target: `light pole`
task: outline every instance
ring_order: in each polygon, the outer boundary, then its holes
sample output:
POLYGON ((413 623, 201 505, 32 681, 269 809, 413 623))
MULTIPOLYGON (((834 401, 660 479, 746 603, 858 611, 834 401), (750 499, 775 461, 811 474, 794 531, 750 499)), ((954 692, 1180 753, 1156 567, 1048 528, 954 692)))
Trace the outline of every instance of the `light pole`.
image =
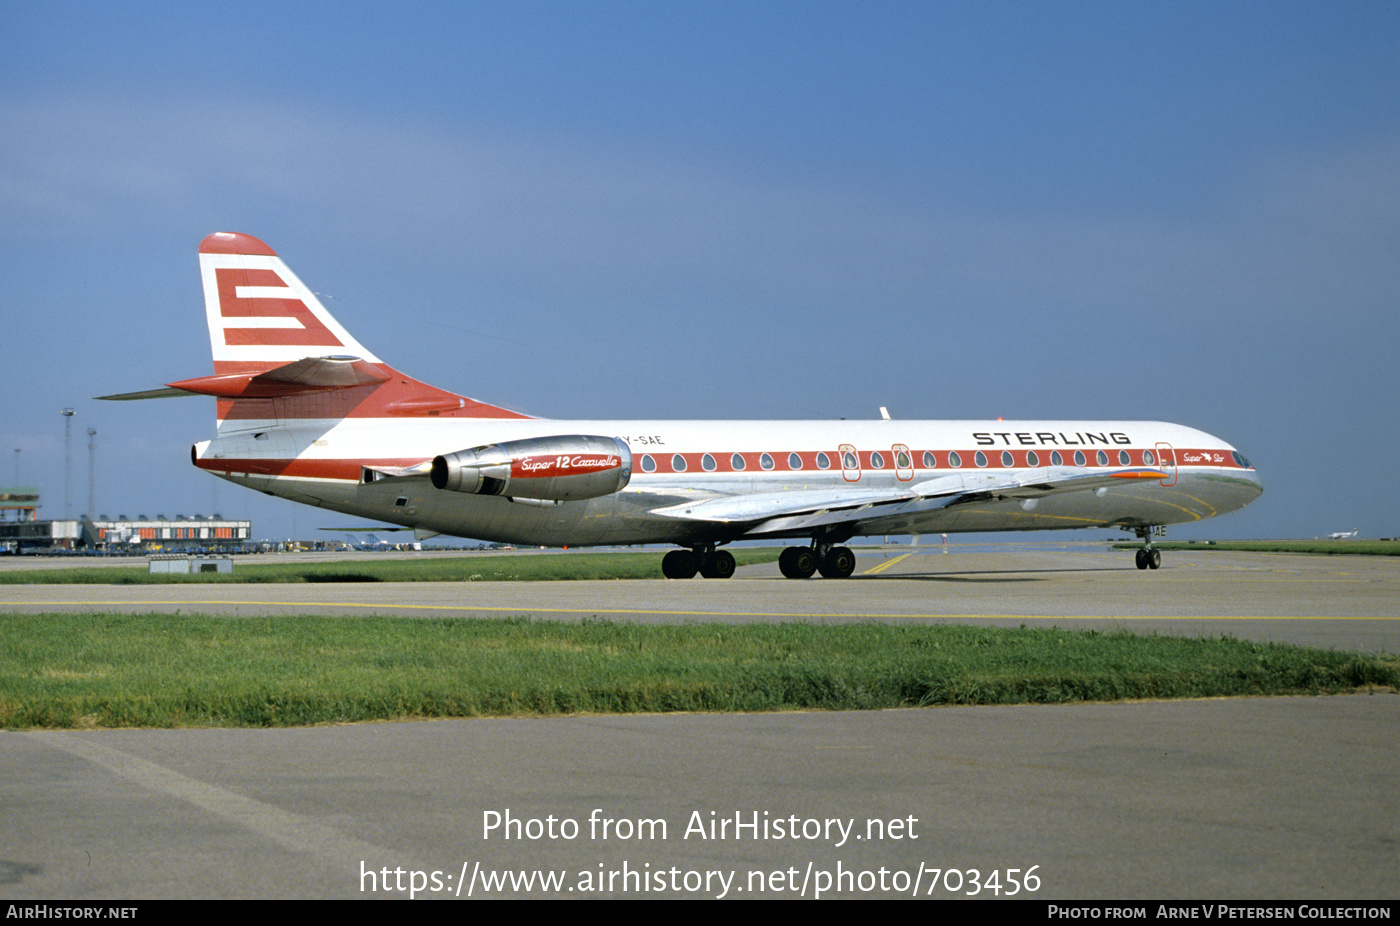
POLYGON ((95 437, 98 433, 96 429, 90 427, 87 429, 89 458, 89 489, 87 511, 87 515, 89 522, 95 519, 95 437))
POLYGON ((71 519, 71 420, 75 413, 73 408, 65 408, 61 410, 61 414, 65 419, 65 469, 64 520, 71 519))

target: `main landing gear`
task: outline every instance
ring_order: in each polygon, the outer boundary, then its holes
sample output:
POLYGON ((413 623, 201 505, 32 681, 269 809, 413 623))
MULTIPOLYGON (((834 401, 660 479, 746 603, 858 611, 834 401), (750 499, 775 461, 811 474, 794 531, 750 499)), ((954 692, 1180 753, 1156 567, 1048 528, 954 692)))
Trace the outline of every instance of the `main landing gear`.
POLYGON ((1135 562, 1138 570, 1157 569, 1161 567, 1161 551, 1151 547, 1151 538, 1154 534, 1159 537, 1165 535, 1165 528, 1161 526, 1147 526, 1134 529, 1138 537, 1143 543, 1143 547, 1137 550, 1135 556, 1135 562))
MULTIPOLYGON (((849 548, 815 540, 811 547, 786 547, 779 558, 779 569, 786 578, 806 579, 817 573, 826 578, 847 578, 854 572, 855 556, 849 548)), ((698 574, 706 578, 729 579, 734 573, 736 566, 733 556, 728 551, 716 550, 713 544, 669 551, 664 557, 662 563, 663 574, 670 579, 689 579, 698 574)))
POLYGON ((812 547, 789 547, 784 549, 779 559, 779 568, 784 576, 791 579, 807 579, 817 572, 826 578, 847 578, 854 572, 855 556, 849 548, 816 541, 812 547))
POLYGON ((682 549, 669 551, 663 558, 662 566, 664 577, 672 579, 686 579, 694 577, 698 573, 705 578, 727 579, 733 575, 736 568, 735 560, 729 552, 715 549, 712 544, 696 547, 688 550, 682 549))

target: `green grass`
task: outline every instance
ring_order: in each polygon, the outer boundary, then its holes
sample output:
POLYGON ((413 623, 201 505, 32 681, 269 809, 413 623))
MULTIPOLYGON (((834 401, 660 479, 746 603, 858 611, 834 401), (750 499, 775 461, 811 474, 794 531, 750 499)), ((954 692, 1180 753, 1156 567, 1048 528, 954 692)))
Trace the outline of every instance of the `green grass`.
POLYGON ((1199 639, 1033 628, 1006 629, 956 625, 646 625, 590 620, 575 624, 517 619, 494 620, 302 617, 240 618, 176 615, 0 615, 0 728, 71 727, 285 726, 395 719, 537 714, 888 708, 913 705, 1043 703, 1129 699, 1329 693, 1400 686, 1400 659, 1217 638, 1199 639))
MULTIPOLYGON (((1374 555, 1400 556, 1400 540, 1281 540, 1277 541, 1219 541, 1207 543, 1169 542, 1154 542, 1152 547, 1167 551, 1218 551, 1374 555)), ((1113 545, 1115 549, 1134 549, 1140 547, 1140 543, 1126 542, 1113 545)))
MULTIPOLYGON (((0 572, 0 584, 204 584, 348 582, 546 581, 559 580, 661 579, 662 551, 642 552, 555 552, 550 554, 433 556, 420 559, 329 559, 325 562, 270 563, 245 561, 235 557, 233 573, 150 574, 146 566, 106 566, 59 569, 29 569, 0 572)), ((781 551, 775 547, 733 549, 736 564, 743 566, 776 561, 781 551)))

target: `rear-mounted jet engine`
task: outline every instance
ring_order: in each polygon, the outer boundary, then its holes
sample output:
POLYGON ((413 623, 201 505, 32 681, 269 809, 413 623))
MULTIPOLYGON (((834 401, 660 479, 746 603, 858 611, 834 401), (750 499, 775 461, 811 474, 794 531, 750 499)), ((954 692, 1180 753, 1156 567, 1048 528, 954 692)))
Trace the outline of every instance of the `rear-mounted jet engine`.
POLYGON ((432 462, 430 479, 435 488, 474 494, 557 501, 588 499, 615 493, 628 485, 632 471, 631 453, 628 444, 619 438, 588 435, 565 435, 517 440, 482 446, 435 457, 432 462))

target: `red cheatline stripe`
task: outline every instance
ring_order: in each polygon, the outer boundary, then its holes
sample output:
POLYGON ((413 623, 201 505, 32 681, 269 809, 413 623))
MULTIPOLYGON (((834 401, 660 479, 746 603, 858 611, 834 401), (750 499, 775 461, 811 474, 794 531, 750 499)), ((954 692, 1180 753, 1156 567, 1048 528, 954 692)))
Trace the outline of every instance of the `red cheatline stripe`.
MULTIPOLYGON (((334 459, 222 459, 211 458, 198 461, 197 465, 207 470, 230 473, 360 481, 360 467, 383 468, 406 468, 426 462, 421 458, 334 459)), ((703 453, 680 453, 686 464, 685 472, 695 474, 741 472, 733 467, 730 453, 711 453, 715 469, 706 471, 702 464, 703 453)), ((788 466, 788 454, 773 452, 774 470, 763 470, 759 461, 761 453, 739 453, 745 462, 744 474, 760 474, 767 472, 798 472, 788 466)), ((680 471, 671 468, 671 454, 641 454, 634 459, 634 473, 648 475, 643 466, 643 458, 650 457, 657 467, 651 473, 672 474, 680 471)), ((959 469, 947 465, 948 451, 935 451, 937 467, 929 468, 922 465, 922 451, 913 451, 915 470, 924 475, 955 472, 959 469)), ((798 453, 803 465, 800 472, 841 474, 838 455, 827 450, 832 466, 824 471, 816 466, 817 451, 798 453)), ((1171 475, 1156 468, 1138 471, 1107 473, 1117 478, 1130 479, 1167 479, 1171 475)), ((862 466, 862 474, 897 472, 892 461, 887 458, 884 469, 862 466)), ((1004 469, 999 452, 987 455, 987 469, 1004 469)), ((965 460, 961 470, 978 469, 972 462, 974 451, 958 451, 965 460)), ((1091 457, 1086 466, 1076 468, 1087 471, 1116 468, 1116 457, 1108 467, 1098 467, 1091 457)), ((1227 453, 1221 463, 1203 464, 1225 468, 1240 468, 1227 453)), ((1018 458, 1011 469, 1033 469, 1018 458)), ((1141 451, 1130 451, 1134 463, 1141 465, 1141 451)), ((1179 453, 1204 453, 1204 451, 1179 451, 1179 453)), ((1041 454, 1041 459, 1048 462, 1048 454, 1041 454)), ((868 453, 862 452, 862 457, 868 459, 868 453)))

